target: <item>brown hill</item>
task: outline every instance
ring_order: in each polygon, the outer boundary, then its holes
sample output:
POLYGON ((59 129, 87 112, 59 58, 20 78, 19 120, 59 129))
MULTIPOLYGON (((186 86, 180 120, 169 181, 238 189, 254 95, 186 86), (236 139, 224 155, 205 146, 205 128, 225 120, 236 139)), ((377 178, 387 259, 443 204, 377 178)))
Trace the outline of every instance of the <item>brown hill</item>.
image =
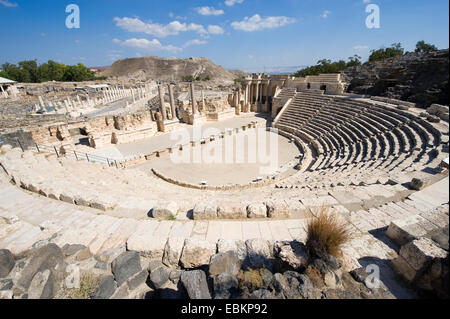
POLYGON ((206 58, 191 58, 187 59, 171 58, 149 57, 143 57, 141 58, 130 58, 117 61, 110 67, 101 73, 102 76, 115 77, 127 80, 138 80, 173 81, 180 81, 189 77, 199 77, 203 80, 208 78, 217 84, 227 85, 232 84, 237 76, 222 67, 215 64, 210 60, 206 58))

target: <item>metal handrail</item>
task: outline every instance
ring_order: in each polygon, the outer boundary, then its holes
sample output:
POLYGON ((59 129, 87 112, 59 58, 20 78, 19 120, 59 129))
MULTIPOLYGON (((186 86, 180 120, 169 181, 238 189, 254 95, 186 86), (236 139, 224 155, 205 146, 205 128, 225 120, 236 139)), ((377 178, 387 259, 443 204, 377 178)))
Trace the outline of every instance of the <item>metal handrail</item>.
MULTIPOLYGON (((78 152, 74 150, 63 153, 59 152, 56 146, 40 145, 34 143, 36 150, 40 153, 48 152, 56 154, 58 158, 61 157, 67 157, 71 156, 75 157, 77 161, 81 160, 85 160, 88 162, 94 162, 108 164, 109 167, 114 167, 119 168, 117 160, 113 159, 92 154, 78 152)), ((22 143, 17 139, 18 144, 24 153, 25 150, 22 143)))

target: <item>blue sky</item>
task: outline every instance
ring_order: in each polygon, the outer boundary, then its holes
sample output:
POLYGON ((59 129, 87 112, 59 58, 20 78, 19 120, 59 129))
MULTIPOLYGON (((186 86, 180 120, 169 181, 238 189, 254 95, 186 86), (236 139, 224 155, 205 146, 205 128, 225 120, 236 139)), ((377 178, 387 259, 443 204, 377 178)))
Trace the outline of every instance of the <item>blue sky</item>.
POLYGON ((14 63, 27 59, 37 59, 40 63, 50 59, 67 64, 81 62, 89 66, 107 66, 117 59, 150 55, 168 57, 206 57, 228 68, 247 68, 312 65, 322 58, 341 59, 357 54, 366 59, 371 50, 400 41, 407 50, 413 50, 416 42, 422 40, 435 44, 440 48, 449 48, 449 4, 447 0, 410 0, 406 1, 392 0, 242 0, 191 0, 187 1, 171 0, 0 0, 0 25, 2 32, 0 51, 0 64, 6 61, 14 63), (381 14, 380 29, 367 29, 365 22, 368 15, 365 9, 369 3, 378 4, 381 14), (81 23, 79 30, 66 28, 66 6, 72 3, 79 6, 81 23))

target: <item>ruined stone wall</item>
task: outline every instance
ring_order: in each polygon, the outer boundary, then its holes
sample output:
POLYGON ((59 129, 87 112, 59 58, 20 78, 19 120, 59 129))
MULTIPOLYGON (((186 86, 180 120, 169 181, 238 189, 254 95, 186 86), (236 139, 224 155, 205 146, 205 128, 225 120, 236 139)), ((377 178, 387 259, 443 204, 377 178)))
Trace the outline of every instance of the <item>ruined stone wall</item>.
POLYGON ((147 126, 152 124, 153 123, 150 112, 143 112, 141 113, 131 114, 127 115, 119 116, 114 117, 114 125, 115 129, 120 130, 132 130, 143 126, 147 126))
POLYGON ((371 64, 348 68, 342 73, 350 84, 348 91, 353 93, 366 95, 387 97, 393 99, 397 99, 414 103, 423 108, 426 108, 433 104, 449 105, 449 88, 448 84, 449 76, 449 49, 434 52, 422 53, 408 53, 402 56, 388 59, 371 64))
POLYGON ((68 125, 56 125, 58 126, 53 126, 41 127, 31 130, 31 135, 34 142, 38 144, 52 144, 60 142, 70 142, 71 137, 69 132, 68 125))
POLYGON ((101 117, 79 122, 42 127, 37 127, 30 130, 33 141, 38 144, 65 144, 69 144, 73 145, 72 137, 69 130, 76 129, 81 129, 85 131, 89 139, 90 146, 96 148, 106 147, 111 144, 118 144, 127 143, 142 139, 148 138, 154 136, 157 132, 156 123, 152 121, 149 111, 135 114, 112 117, 101 117))

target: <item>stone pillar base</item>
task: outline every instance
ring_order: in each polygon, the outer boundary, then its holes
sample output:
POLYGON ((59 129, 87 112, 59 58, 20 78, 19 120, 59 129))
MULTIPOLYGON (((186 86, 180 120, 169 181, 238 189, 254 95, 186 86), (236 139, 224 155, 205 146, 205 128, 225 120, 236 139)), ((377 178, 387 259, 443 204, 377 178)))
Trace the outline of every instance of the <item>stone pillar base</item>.
POLYGON ((195 125, 196 119, 198 119, 202 117, 200 113, 199 115, 198 113, 196 114, 190 114, 189 117, 189 123, 186 123, 190 125, 195 125))
POLYGON ((157 126, 158 132, 165 132, 165 125, 164 121, 157 121, 157 126))

